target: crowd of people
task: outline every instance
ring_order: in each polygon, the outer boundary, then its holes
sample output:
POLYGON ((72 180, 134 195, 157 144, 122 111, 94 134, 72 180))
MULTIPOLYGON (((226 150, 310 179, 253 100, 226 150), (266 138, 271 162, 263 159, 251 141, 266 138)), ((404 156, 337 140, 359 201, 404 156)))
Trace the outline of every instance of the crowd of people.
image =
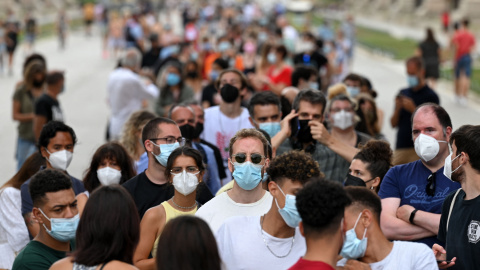
MULTIPOLYGON (((376 104, 377 93, 368 77, 350 72, 355 42, 353 18, 348 16, 335 34, 327 21, 318 31, 298 33, 286 18, 284 7, 276 4, 269 14, 255 4, 217 6, 206 3, 183 7, 181 30, 170 22, 158 22, 152 6, 145 4, 133 9, 120 11, 84 6, 86 33, 90 36, 95 13, 103 26, 104 56, 108 57, 108 48, 118 52, 118 66, 111 72, 106 90, 111 113, 107 127, 106 142, 96 150, 81 180, 69 174, 68 168, 77 147, 77 137, 73 127, 64 122, 63 113, 57 97, 62 93, 66 77, 63 71, 49 70, 44 55, 31 53, 24 61, 23 78, 16 86, 13 97, 13 119, 19 122, 16 156, 18 172, 0 188, 0 269, 386 269, 476 269, 480 264, 480 213, 476 210, 480 199, 480 126, 466 125, 455 130, 432 85, 427 83, 425 70, 430 66, 418 55, 406 60, 407 86, 398 92, 390 123, 398 131, 395 151, 382 133, 384 113, 376 104)), ((468 75, 468 62, 457 67, 462 76, 468 75)), ((167 4, 163 8, 172 12, 177 10, 167 4)), ((469 58, 459 53, 459 62, 469 58)), ((469 38, 461 32, 456 39, 469 38)))

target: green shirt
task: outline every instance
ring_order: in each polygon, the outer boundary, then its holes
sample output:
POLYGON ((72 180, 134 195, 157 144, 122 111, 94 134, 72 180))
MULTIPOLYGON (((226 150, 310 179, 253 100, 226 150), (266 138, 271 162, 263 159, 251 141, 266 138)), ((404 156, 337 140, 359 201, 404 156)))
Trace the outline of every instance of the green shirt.
POLYGON ((27 245, 18 255, 15 260, 13 265, 12 270, 40 270, 44 269, 47 270, 57 261, 66 257, 66 251, 61 251, 55 250, 38 241, 32 240, 27 245))
MULTIPOLYGON (((26 88, 24 84, 22 84, 16 89, 14 93, 13 100, 20 103, 20 113, 25 114, 34 113, 34 104, 35 100, 31 92, 26 88)), ((30 141, 35 143, 35 138, 33 130, 33 120, 19 123, 18 128, 18 136, 22 139, 30 141)))

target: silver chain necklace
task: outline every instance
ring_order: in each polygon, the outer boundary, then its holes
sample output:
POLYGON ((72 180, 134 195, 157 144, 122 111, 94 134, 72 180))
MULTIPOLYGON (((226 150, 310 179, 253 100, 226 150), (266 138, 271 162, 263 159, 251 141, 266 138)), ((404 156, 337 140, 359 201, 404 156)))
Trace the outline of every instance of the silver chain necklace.
POLYGON ((174 205, 175 206, 182 209, 192 209, 197 206, 197 202, 195 200, 195 203, 191 206, 189 207, 185 207, 181 206, 174 202, 174 195, 171 200, 172 200, 172 202, 174 205))
POLYGON ((261 218, 261 232, 262 238, 267 248, 270 252, 273 255, 278 258, 284 258, 288 256, 291 252, 293 248, 294 243, 294 239, 296 231, 294 229, 294 234, 292 238, 292 241, 290 249, 287 254, 280 256, 274 253, 269 246, 264 236, 263 231, 263 223, 265 216, 264 214, 261 218))

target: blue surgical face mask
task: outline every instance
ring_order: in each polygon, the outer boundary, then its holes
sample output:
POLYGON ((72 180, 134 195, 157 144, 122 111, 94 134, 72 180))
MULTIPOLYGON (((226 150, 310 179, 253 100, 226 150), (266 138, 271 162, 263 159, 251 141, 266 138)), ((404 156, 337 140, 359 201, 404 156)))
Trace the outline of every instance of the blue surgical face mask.
POLYGON ((209 75, 211 80, 214 81, 218 78, 219 74, 219 72, 215 70, 211 70, 209 75))
POLYGON ((78 214, 71 218, 50 218, 46 216, 42 210, 38 208, 41 213, 50 221, 51 230, 48 230, 44 223, 43 225, 48 234, 58 241, 63 242, 68 242, 75 238, 76 232, 78 226, 79 218, 78 214))
POLYGON ((293 228, 297 227, 301 219, 296 207, 296 196, 288 194, 285 194, 281 188, 277 185, 278 188, 285 197, 285 204, 284 208, 280 208, 276 199, 275 200, 278 210, 285 222, 288 226, 293 228))
POLYGON ((196 61, 197 60, 199 55, 198 54, 197 52, 192 52, 190 55, 190 59, 194 61, 196 61))
POLYGON ((273 53, 269 53, 267 56, 267 60, 270 64, 274 64, 275 63, 277 59, 276 60, 276 55, 273 53))
POLYGON ((327 45, 329 44, 323 46, 323 53, 325 54, 329 54, 332 50, 332 49, 331 45, 327 45))
POLYGON ((266 182, 268 180, 268 176, 269 177, 267 172, 264 172, 263 179, 262 177, 262 182, 266 182))
POLYGON ((318 82, 310 82, 309 85, 310 88, 314 90, 319 90, 319 86, 318 82))
POLYGON ((360 92, 360 91, 359 87, 347 86, 347 92, 349 93, 350 97, 355 98, 360 92))
POLYGON ((355 229, 363 213, 360 213, 355 224, 354 228, 346 232, 344 243, 342 249, 340 253, 341 256, 347 259, 357 259, 363 257, 365 253, 367 246, 367 238, 365 237, 367 228, 365 228, 363 239, 358 239, 356 234, 355 229))
POLYGON ((181 145, 177 142, 176 142, 173 144, 162 144, 158 145, 152 142, 152 144, 159 147, 160 149, 160 154, 158 155, 156 155, 152 152, 151 152, 155 157, 160 164, 165 167, 167 163, 168 159, 170 155, 173 151, 174 150, 180 146, 181 145))
POLYGON ((418 77, 416 76, 408 75, 407 80, 409 87, 414 87, 418 85, 419 83, 418 77))
POLYGON ((245 162, 241 163, 234 162, 232 163, 234 167, 233 177, 236 182, 242 189, 247 190, 251 190, 258 186, 262 179, 262 169, 263 165, 254 164, 249 161, 245 162))
POLYGON ((225 41, 221 42, 218 46, 218 51, 222 53, 231 48, 231 46, 229 42, 225 41))
POLYGON ((179 75, 175 73, 168 73, 166 77, 166 82, 168 86, 174 86, 178 84, 179 84, 181 79, 179 75))
POLYGON ((281 127, 280 122, 268 122, 264 123, 260 123, 258 127, 268 133, 271 138, 273 138, 279 131, 280 133, 281 127))

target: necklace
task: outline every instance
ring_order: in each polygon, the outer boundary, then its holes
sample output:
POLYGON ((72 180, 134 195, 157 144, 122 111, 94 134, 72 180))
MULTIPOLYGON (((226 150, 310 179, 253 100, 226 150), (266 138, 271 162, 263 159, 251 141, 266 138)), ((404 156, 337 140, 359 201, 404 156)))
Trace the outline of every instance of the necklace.
POLYGON ((288 256, 291 252, 294 244, 295 231, 294 229, 294 234, 292 238, 292 241, 290 249, 287 254, 283 255, 278 255, 273 252, 270 248, 264 236, 263 231, 263 223, 265 216, 264 214, 261 218, 261 232, 262 238, 267 248, 270 252, 273 255, 278 258, 284 258, 288 256))
POLYGON ((174 205, 175 206, 182 209, 192 209, 197 206, 197 202, 195 200, 195 203, 191 206, 189 207, 185 207, 181 206, 176 203, 175 203, 174 199, 174 195, 171 200, 172 200, 172 202, 174 205))

